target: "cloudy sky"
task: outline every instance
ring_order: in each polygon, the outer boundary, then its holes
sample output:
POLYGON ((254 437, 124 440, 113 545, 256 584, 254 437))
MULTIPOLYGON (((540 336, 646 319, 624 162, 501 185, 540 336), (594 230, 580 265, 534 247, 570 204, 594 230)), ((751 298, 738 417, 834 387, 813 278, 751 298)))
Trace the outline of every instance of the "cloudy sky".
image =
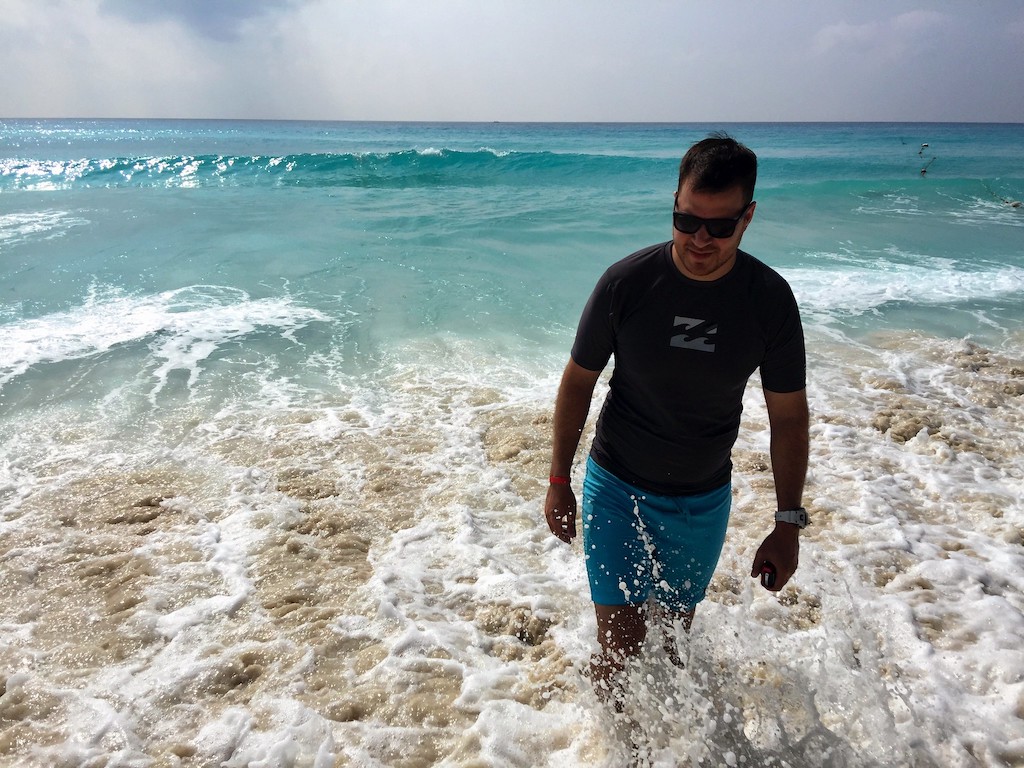
POLYGON ((1024 121, 1024 2, 1017 0, 617 0, 0 0, 0 117, 161 117, 372 120, 635 121, 804 121, 814 120, 925 121, 1024 121))

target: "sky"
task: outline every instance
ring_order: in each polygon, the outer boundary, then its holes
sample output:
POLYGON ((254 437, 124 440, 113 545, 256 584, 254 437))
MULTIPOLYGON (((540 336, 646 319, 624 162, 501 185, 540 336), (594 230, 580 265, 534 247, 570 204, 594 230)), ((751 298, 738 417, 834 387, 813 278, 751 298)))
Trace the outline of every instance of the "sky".
POLYGON ((0 117, 225 118, 337 120, 742 122, 747 121, 951 121, 1024 122, 1024 2, 1017 0, 617 0, 0 0, 0 117))

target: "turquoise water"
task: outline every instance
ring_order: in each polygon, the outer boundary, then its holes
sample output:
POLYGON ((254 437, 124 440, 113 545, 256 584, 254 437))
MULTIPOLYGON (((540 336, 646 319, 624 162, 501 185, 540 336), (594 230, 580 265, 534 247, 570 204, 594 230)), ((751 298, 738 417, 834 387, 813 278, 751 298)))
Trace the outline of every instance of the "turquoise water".
POLYGON ((752 385, 736 459, 734 520, 716 579, 693 632, 689 674, 651 668, 659 690, 640 702, 656 765, 737 760, 780 765, 1008 765, 1021 758, 1019 634, 1024 626, 1024 459, 1024 207, 1024 126, 959 124, 457 124, 186 121, 0 120, 0 553, 0 586, 15 599, 0 603, 0 662, 7 665, 6 698, 50 703, 25 709, 0 748, 24 765, 33 742, 40 765, 107 759, 140 766, 173 754, 180 765, 241 764, 275 755, 287 765, 616 765, 620 753, 583 676, 594 632, 579 553, 553 541, 540 519, 551 403, 583 303, 605 266, 641 247, 668 238, 679 157, 691 142, 724 128, 760 156, 756 216, 743 245, 791 281, 807 327, 814 426, 807 503, 814 519, 794 589, 782 603, 753 588, 743 576, 774 501, 760 469, 767 455, 764 406, 752 385))
MULTIPOLYGON (((558 327, 552 343, 560 345, 595 277, 606 264, 643 244, 669 238, 667 213, 680 152, 713 126, 637 125, 484 125, 197 122, 6 122, 0 127, 0 190, 3 194, 3 317, 16 320, 74 308, 96 290, 144 294, 205 284, 241 289, 254 298, 283 294, 319 308, 360 311, 385 303, 390 310, 371 324, 395 323, 398 334, 514 332, 537 344, 558 327)), ((1024 197, 1024 128, 1018 125, 750 125, 725 126, 761 155, 757 220, 744 245, 792 279, 810 318, 847 331, 880 325, 992 340, 1020 325, 1022 211, 1006 204, 1024 197), (934 156, 926 178, 918 172, 934 156)))

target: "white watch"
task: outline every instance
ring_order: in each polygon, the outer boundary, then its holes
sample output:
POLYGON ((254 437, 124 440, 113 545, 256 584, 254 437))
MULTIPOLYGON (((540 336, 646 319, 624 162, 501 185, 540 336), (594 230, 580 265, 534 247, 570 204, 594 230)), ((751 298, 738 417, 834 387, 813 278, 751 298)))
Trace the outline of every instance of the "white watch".
POLYGON ((776 511, 775 518, 776 522, 784 522, 797 525, 802 529, 806 527, 811 522, 805 508, 801 507, 800 508, 776 511))

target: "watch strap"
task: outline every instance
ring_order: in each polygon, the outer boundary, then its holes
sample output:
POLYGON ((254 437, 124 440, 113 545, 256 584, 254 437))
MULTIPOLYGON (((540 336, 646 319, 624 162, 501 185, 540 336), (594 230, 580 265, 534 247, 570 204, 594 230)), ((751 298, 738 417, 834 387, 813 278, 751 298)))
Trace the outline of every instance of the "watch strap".
POLYGON ((805 508, 801 507, 800 508, 776 511, 775 518, 776 522, 784 522, 798 525, 801 529, 806 528, 810 521, 808 514, 805 508))

